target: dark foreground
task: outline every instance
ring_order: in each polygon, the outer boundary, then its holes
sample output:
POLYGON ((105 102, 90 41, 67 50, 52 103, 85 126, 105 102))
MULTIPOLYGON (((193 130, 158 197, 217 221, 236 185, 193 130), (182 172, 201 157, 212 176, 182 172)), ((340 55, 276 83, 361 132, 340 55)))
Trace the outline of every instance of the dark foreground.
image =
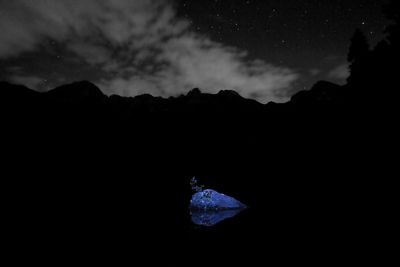
MULTIPOLYGON (((86 82, 67 89, 40 95, 23 88, 2 83, 1 113, 3 122, 2 153, 2 176, 5 210, 6 234, 10 236, 7 246, 15 254, 14 261, 88 263, 101 262, 138 264, 139 259, 164 262, 167 267, 182 263, 188 266, 200 264, 212 265, 244 262, 244 266, 300 264, 324 265, 331 264, 383 263, 392 249, 383 239, 389 236, 387 225, 392 214, 390 210, 394 197, 391 177, 382 163, 384 149, 391 146, 382 116, 360 105, 352 104, 342 96, 343 88, 323 83, 308 95, 301 94, 285 105, 270 104, 265 106, 249 100, 245 100, 231 92, 224 92, 216 96, 204 95, 196 91, 185 97, 169 101, 147 97, 134 99, 106 98, 86 82), (194 176, 209 187, 235 197, 250 207, 235 218, 223 222, 212 228, 202 228, 192 224, 188 207, 191 195, 190 179, 194 176)), ((383 163, 391 166, 390 159, 383 163)))

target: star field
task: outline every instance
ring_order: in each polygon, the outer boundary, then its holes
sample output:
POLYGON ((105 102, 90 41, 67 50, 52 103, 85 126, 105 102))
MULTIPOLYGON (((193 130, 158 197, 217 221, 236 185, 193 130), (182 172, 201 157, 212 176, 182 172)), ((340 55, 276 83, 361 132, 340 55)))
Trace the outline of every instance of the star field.
MULTIPOLYGON (((255 0, 239 1, 208 0, 200 1, 182 0, 180 10, 181 14, 192 21, 192 25, 197 31, 209 33, 216 40, 247 49, 253 57, 266 59, 278 64, 282 64, 310 73, 323 73, 337 65, 344 64, 346 59, 350 39, 356 28, 362 29, 367 35, 372 45, 376 43, 383 38, 383 30, 387 22, 381 11, 384 1, 363 1, 359 0, 341 1, 314 0, 304 1, 282 1, 278 0, 262 1, 255 0)), ((301 86, 311 86, 306 80, 306 85, 301 86)), ((321 74, 320 79, 324 78, 321 74)))
POLYGON ((243 95, 263 102, 274 101, 285 101, 296 91, 308 89, 319 80, 328 80, 342 85, 348 76, 347 55, 351 37, 358 27, 364 32, 372 46, 384 38, 384 29, 388 23, 382 12, 382 7, 388 1, 358 0, 267 0, 179 0, 171 1, 123 0, 112 2, 104 0, 90 0, 74 5, 65 0, 55 0, 50 3, 42 0, 31 1, 20 0, 14 4, 0 0, 0 31, 4 33, 0 38, 0 79, 23 84, 44 92, 58 85, 79 80, 91 80, 107 93, 128 96, 146 93, 167 97, 184 93, 197 86, 208 92, 215 92, 222 89, 233 89, 243 95))

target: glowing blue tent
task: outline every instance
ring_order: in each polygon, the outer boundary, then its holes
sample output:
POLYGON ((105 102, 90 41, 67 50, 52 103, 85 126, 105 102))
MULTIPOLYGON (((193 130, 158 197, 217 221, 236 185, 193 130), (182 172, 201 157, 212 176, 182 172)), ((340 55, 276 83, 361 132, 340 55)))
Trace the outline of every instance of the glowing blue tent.
POLYGON ((190 208, 193 210, 215 211, 224 210, 243 209, 247 207, 244 204, 232 197, 222 194, 210 189, 199 192, 195 193, 192 197, 190 205, 190 208))

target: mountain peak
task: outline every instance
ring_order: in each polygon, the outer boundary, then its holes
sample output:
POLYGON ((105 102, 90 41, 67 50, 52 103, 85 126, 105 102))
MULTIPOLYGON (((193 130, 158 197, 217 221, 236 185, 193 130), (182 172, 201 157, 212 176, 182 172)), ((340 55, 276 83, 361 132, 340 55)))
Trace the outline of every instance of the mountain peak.
POLYGON ((202 93, 200 89, 199 88, 195 88, 190 91, 189 92, 187 95, 187 96, 191 97, 189 96, 194 96, 201 95, 202 93))
POLYGON ((83 101, 91 99, 98 99, 106 97, 102 92, 97 86, 92 83, 88 81, 79 81, 81 82, 76 82, 58 87, 48 92, 49 96, 60 98, 68 100, 83 101))
POLYGON ((36 97, 39 93, 31 89, 30 89, 23 85, 14 85, 10 83, 5 81, 1 81, 0 84, 0 92, 3 98, 7 99, 10 98, 20 98, 29 99, 32 97, 36 97))
POLYGON ((334 83, 327 81, 318 81, 312 88, 311 90, 318 90, 322 88, 323 89, 332 89, 330 88, 336 89, 341 86, 334 83))
POLYGON ((227 96, 241 97, 239 93, 233 90, 221 90, 218 94, 218 95, 227 96))
POLYGON ((306 91, 302 91, 294 95, 291 100, 291 103, 297 105, 305 105, 310 107, 317 104, 322 105, 320 104, 326 105, 330 103, 335 103, 339 98, 338 94, 340 93, 341 86, 330 82, 324 81, 319 81, 313 86, 311 90, 306 91))

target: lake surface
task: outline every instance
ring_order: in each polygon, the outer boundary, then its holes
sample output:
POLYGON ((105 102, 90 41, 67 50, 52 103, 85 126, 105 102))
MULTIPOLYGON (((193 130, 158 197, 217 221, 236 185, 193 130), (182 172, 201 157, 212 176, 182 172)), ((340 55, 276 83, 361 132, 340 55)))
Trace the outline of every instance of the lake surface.
POLYGON ((121 258, 128 258, 133 265, 136 258, 152 253, 153 257, 147 257, 148 261, 163 259, 172 267, 182 263, 191 266, 202 264, 209 266, 215 266, 217 262, 222 262, 224 266, 244 261, 244 266, 281 265, 305 263, 319 265, 352 263, 356 264, 361 259, 371 258, 371 251, 376 245, 376 239, 370 224, 376 220, 369 212, 373 203, 349 186, 345 188, 320 183, 310 187, 311 183, 281 182, 270 182, 262 187, 248 177, 244 180, 206 180, 210 187, 234 197, 250 207, 236 215, 228 214, 225 219, 213 226, 202 226, 194 224, 189 208, 192 191, 185 175, 176 175, 174 180, 170 177, 164 181, 155 176, 136 180, 132 183, 131 179, 113 181, 107 180, 73 181, 65 179, 54 182, 34 180, 30 183, 18 184, 7 199, 6 206, 12 207, 12 215, 7 216, 7 221, 13 222, 9 232, 14 235, 13 241, 19 246, 41 251, 38 255, 59 253, 71 256, 78 251, 93 258, 99 258, 105 255, 118 253, 121 258), (236 187, 236 181, 241 185, 236 187))

